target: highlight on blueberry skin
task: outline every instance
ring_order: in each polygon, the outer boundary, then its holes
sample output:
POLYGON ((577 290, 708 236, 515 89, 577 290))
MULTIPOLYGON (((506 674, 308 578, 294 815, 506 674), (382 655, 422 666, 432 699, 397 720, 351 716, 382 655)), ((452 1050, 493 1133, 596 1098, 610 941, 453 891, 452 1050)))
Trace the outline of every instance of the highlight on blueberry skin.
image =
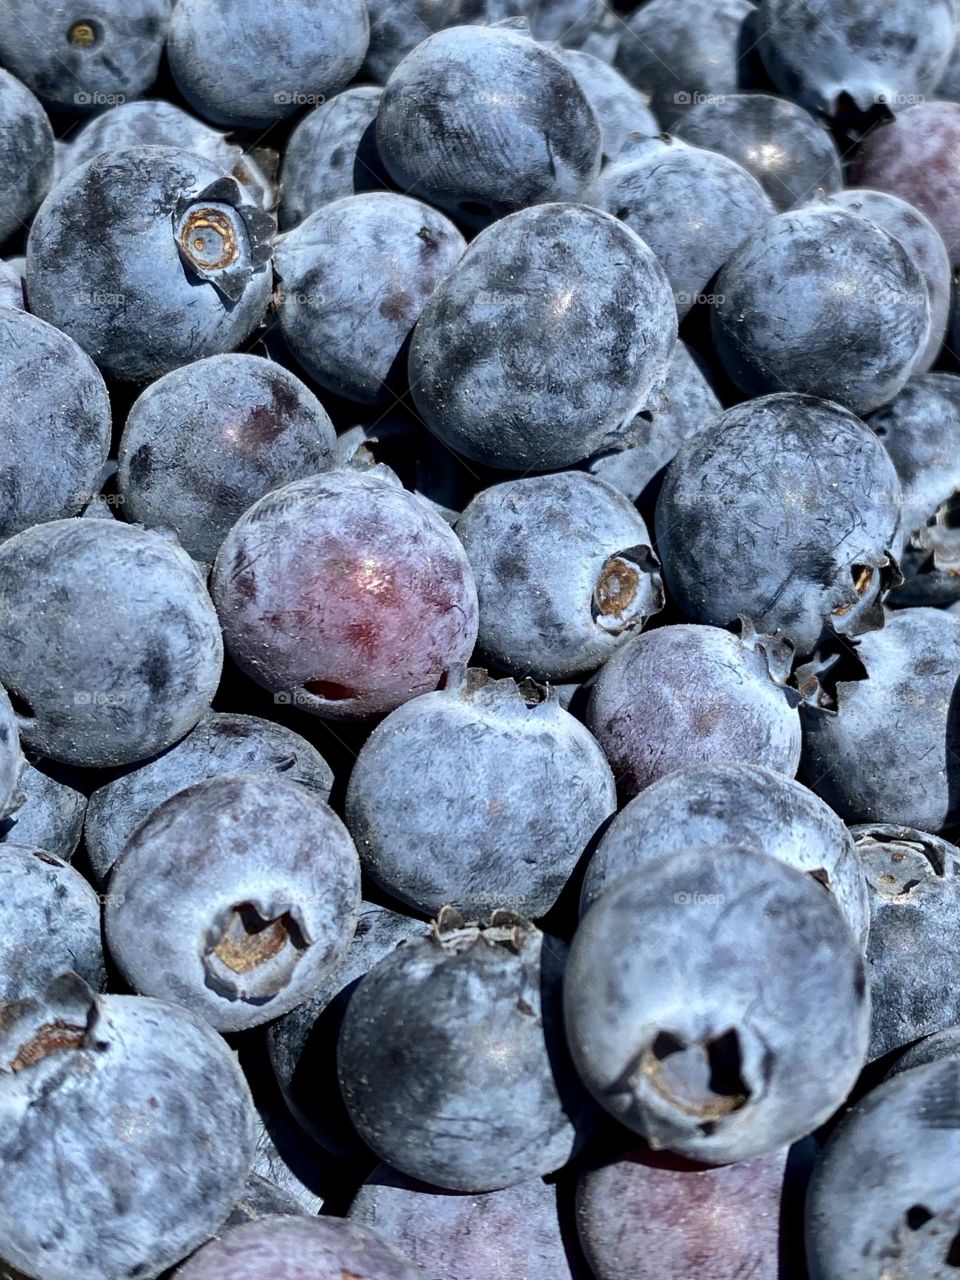
POLYGON ((720 1165, 769 1153, 811 1132, 841 1105, 863 1066, 869 1029, 869 1000, 860 945, 838 908, 811 877, 767 855, 742 847, 717 846, 671 854, 629 873, 612 886, 582 918, 572 945, 565 983, 566 1028, 575 1065, 598 1102, 657 1151, 663 1149, 720 1165))
POLYGON ((344 957, 353 934, 360 898, 360 867, 356 851, 343 824, 325 803, 298 784, 263 775, 222 775, 194 784, 163 802, 131 835, 111 872, 104 927, 112 956, 136 991, 186 1006, 223 1032, 247 1029, 288 1011, 308 995, 344 957))

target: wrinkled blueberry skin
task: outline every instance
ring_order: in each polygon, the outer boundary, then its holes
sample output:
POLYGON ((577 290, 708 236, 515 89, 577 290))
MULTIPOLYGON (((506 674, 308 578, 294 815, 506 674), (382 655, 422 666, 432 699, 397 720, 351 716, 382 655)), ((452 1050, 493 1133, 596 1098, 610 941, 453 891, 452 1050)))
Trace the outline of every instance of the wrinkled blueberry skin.
POLYGON ((722 846, 671 854, 633 871, 610 888, 582 919, 572 945, 565 986, 567 1036, 578 1072, 601 1104, 654 1147, 718 1165, 772 1152, 812 1131, 841 1105, 863 1066, 869 1028, 869 1000, 859 944, 835 904, 809 876, 762 853, 739 847, 722 846))
POLYGON ((960 542, 952 524, 956 496, 960 491, 960 378, 946 373, 931 373, 912 378, 895 400, 871 416, 868 423, 884 444, 898 472, 903 491, 903 529, 908 538, 899 564, 906 580, 891 596, 898 605, 945 605, 960 598, 960 542))
POLYGON ((37 525, 0 545, 0 682, 20 697, 25 709, 16 717, 23 742, 44 755, 69 764, 98 767, 129 763, 157 753, 187 733, 207 709, 219 682, 223 648, 216 615, 199 572, 186 553, 166 537, 115 521, 76 519, 37 525))
POLYGON ((698 100, 725 96, 752 86, 746 81, 750 67, 743 62, 744 46, 749 46, 755 37, 747 35, 746 22, 756 12, 750 0, 650 0, 631 16, 622 32, 616 57, 616 66, 629 81, 651 96, 651 108, 664 129, 669 129, 698 100))
POLYGON ((633 639, 604 664, 594 683, 585 721, 605 751, 623 797, 630 798, 664 775, 686 764, 717 762, 762 764, 791 778, 796 773, 800 756, 800 727, 796 695, 781 682, 766 638, 742 639, 714 627, 678 625, 659 628, 633 639))
POLYGON ((362 902, 356 932, 343 963, 303 1002, 270 1024, 266 1033, 271 1065, 288 1108, 305 1132, 319 1145, 340 1158, 368 1163, 370 1153, 360 1140, 347 1115, 337 1079, 337 1044, 343 1017, 357 984, 375 964, 408 939, 427 936, 428 924, 372 903, 362 902))
POLYGON ((640 1148, 582 1174, 577 1187, 576 1218, 579 1238, 596 1280, 721 1280, 781 1280, 781 1203, 787 1154, 785 1148, 748 1161, 712 1168, 669 1155, 640 1148), (709 1242, 709 1257, 705 1253, 705 1240, 709 1242))
POLYGON ((623 425, 652 401, 664 382, 676 340, 676 312, 668 279, 653 253, 629 227, 599 210, 578 205, 552 204, 521 211, 487 229, 472 242, 457 268, 429 300, 414 332, 408 368, 414 399, 428 427, 451 448, 473 460, 502 469, 542 471, 567 467, 614 444, 627 432, 623 425))
POLYGON ((847 823, 894 823, 935 833, 960 819, 960 735, 956 689, 960 674, 960 618, 927 607, 893 611, 883 629, 860 637, 851 665, 841 659, 834 671, 818 677, 825 691, 803 706, 804 769, 815 789, 847 823))
POLYGON ((246 774, 211 777, 165 800, 130 836, 112 871, 105 909, 105 931, 112 956, 134 990, 179 1004, 202 1016, 220 1031, 240 1031, 287 1012, 302 1000, 344 959, 355 929, 360 898, 360 868, 357 853, 342 823, 326 804, 303 787, 274 776, 246 774), (253 938, 248 919, 263 933, 263 944, 253 938), (270 841, 271 832, 284 834, 278 847, 270 841))
POLYGON ((23 281, 20 269, 15 260, 7 261, 0 260, 0 307, 22 311, 26 310, 23 294, 23 281))
POLYGON ((0 538, 5 538, 39 523, 77 514, 98 493, 100 472, 107 459, 111 440, 111 408, 104 381, 92 360, 73 340, 44 321, 24 311, 2 308, 0 317, 0 538))
POLYGON ((400 6, 392 0, 367 0, 370 23, 370 42, 362 73, 380 85, 385 84, 393 70, 408 53, 430 35, 445 28, 470 24, 487 24, 525 16, 533 0, 445 0, 442 5, 433 0, 407 0, 400 6))
POLYGON ((849 830, 823 801, 799 783, 755 764, 697 764, 678 770, 658 780, 630 802, 607 828, 588 866, 582 890, 581 908, 584 912, 624 875, 664 855, 719 845, 737 845, 756 849, 812 876, 831 893, 860 942, 865 944, 870 916, 866 882, 849 830))
POLYGON ((77 113, 94 112, 111 103, 138 97, 148 90, 156 78, 174 0, 7 0, 0 40, 0 63, 24 81, 50 108, 77 113))
POLYGON ((829 133, 820 121, 795 103, 769 94, 750 93, 725 96, 719 99, 698 102, 687 110, 675 128, 675 134, 689 144, 724 154, 750 172, 763 188, 778 212, 783 212, 814 197, 820 191, 831 193, 839 191, 844 183, 841 157, 829 133))
POLYGON ((5 820, 21 807, 26 797, 19 779, 25 762, 21 748, 16 714, 6 693, 0 686, 0 820, 5 820))
POLYGON ((418 911, 434 916, 448 903, 472 918, 489 919, 493 910, 504 909, 532 918, 542 917, 555 902, 597 829, 616 810, 616 792, 611 771, 596 740, 544 688, 488 678, 481 670, 453 672, 444 690, 410 701, 377 726, 360 751, 347 789, 345 817, 368 875, 396 898, 418 911))
POLYGON ((870 895, 870 935, 866 955, 867 971, 872 997, 871 1060, 960 1021, 960 993, 956 979, 956 958, 960 951, 960 849, 946 841, 908 827, 881 825, 852 828, 870 895))
POLYGON ((736 406, 682 446, 667 470, 656 507, 656 543, 671 599, 691 620, 721 626, 733 625, 739 615, 747 615, 760 631, 785 637, 802 655, 812 652, 826 624, 851 635, 883 625, 881 595, 898 578, 896 564, 902 548, 901 490, 896 471, 882 444, 865 424, 841 406, 807 396, 785 394, 768 396, 736 406))
POLYGON ((261 320, 270 297, 272 217, 250 203, 235 180, 202 156, 175 148, 142 146, 96 156, 63 179, 42 205, 32 225, 27 250, 26 288, 32 310, 76 340, 103 370, 122 380, 148 380, 196 359, 230 350, 246 339, 261 320), (220 232, 203 230, 204 214, 212 209, 220 232), (223 269, 210 269, 223 260, 223 269))
POLYGON ((596 669, 665 603, 657 561, 650 549, 650 538, 642 518, 627 498, 603 481, 582 472, 564 472, 497 484, 475 496, 458 521, 455 529, 467 552, 476 579, 480 606, 479 649, 494 666, 517 675, 549 680, 564 680, 596 669))
POLYGON ((267 6, 259 0, 232 0, 227 11, 218 0, 177 0, 166 46, 171 71, 181 93, 196 112, 216 124, 233 127, 263 128, 296 112, 306 103, 315 103, 347 86, 363 62, 369 39, 369 25, 364 0, 288 0, 267 6))
POLYGON ((185 738, 155 759, 134 767, 97 789, 91 794, 84 830, 86 851, 96 877, 104 882, 134 829, 166 800, 188 787, 217 775, 251 773, 270 775, 300 784, 326 802, 333 782, 332 770, 316 749, 302 737, 285 726, 257 717, 232 713, 208 712, 185 738))
POLYGON ((525 1280, 572 1280, 571 1267, 560 1232, 556 1188, 538 1178, 501 1190, 473 1196, 447 1194, 408 1178, 383 1164, 370 1175, 359 1190, 349 1210, 348 1219, 364 1225, 401 1250, 433 1280, 489 1280, 491 1276, 521 1277, 525 1280))
POLYGON ((229 529, 260 496, 286 482, 330 468, 336 431, 322 405, 302 382, 279 364, 248 354, 223 354, 172 371, 149 386, 131 408, 120 444, 117 484, 127 519, 150 528, 173 529, 185 550, 200 563, 211 564, 229 529))
POLYGON ((384 164, 399 188, 444 210, 464 225, 478 228, 526 206, 551 201, 578 200, 600 169, 601 135, 596 115, 571 71, 551 50, 517 29, 459 26, 428 37, 403 59, 386 83, 378 114, 377 141, 384 164))
POLYGON ((449 1190, 478 1192, 503 1188, 553 1171, 566 1164, 592 1128, 593 1112, 563 1048, 561 992, 567 947, 517 918, 504 915, 496 927, 480 931, 453 914, 430 937, 406 943, 383 960, 361 981, 348 1006, 339 1043, 339 1076, 347 1108, 362 1137, 382 1159, 409 1176, 449 1190))
POLYGON ((297 125, 291 134, 284 152, 281 173, 282 200, 279 215, 281 229, 287 230, 296 226, 317 209, 338 198, 380 189, 385 185, 385 177, 376 147, 375 126, 382 90, 377 86, 361 85, 348 88, 309 112, 297 125))
POLYGON ((883 1274, 921 1280, 946 1280, 955 1270, 958 1246, 957 1224, 960 1219, 960 1181, 956 1178, 960 1157, 960 1060, 947 1059, 911 1069, 874 1089, 845 1116, 829 1140, 814 1173, 807 1199, 806 1228, 807 1258, 812 1280, 878 1280, 883 1274))
POLYGON ((468 660, 475 644, 478 622, 476 586, 466 553, 447 524, 425 501, 404 491, 389 471, 382 468, 365 471, 338 471, 293 482, 261 498, 240 519, 225 539, 213 570, 212 588, 227 646, 238 665, 259 684, 317 715, 354 718, 386 712, 415 696, 434 690, 451 665, 468 660))
POLYGON ((665 136, 630 141, 612 164, 605 168, 593 190, 597 204, 622 220, 646 242, 663 265, 673 290, 678 313, 681 320, 706 291, 715 274, 746 241, 754 239, 775 215, 774 206, 755 178, 737 163, 716 151, 705 150, 665 136))
POLYGON ((49 987, 43 999, 9 1007, 0 1038, 0 1155, 5 1173, 0 1188, 0 1253, 7 1264, 39 1280, 66 1280, 95 1275, 103 1280, 124 1280, 133 1275, 151 1280, 210 1237, 241 1197, 254 1149, 254 1113, 248 1087, 231 1049, 199 1017, 156 1000, 117 995, 95 996, 72 974, 49 987))
POLYGON ((832 400, 860 414, 885 404, 901 390, 926 349, 930 335, 930 301, 924 278, 901 243, 874 223, 845 211, 814 206, 776 216, 729 260, 716 281, 712 325, 715 346, 731 378, 748 395, 759 396, 769 392, 794 391, 832 400), (843 306, 823 308, 824 297, 843 297, 843 306))
POLYGON ((423 1280, 423 1272, 397 1250, 362 1225, 333 1217, 273 1216, 237 1226, 218 1235, 184 1263, 174 1274, 177 1280, 255 1280, 366 1280, 423 1280))
POLYGON ((960 1025, 954 1025, 928 1036, 914 1044, 899 1058, 888 1072, 886 1078, 890 1079, 917 1066, 923 1066, 946 1058, 960 1060, 960 1025))
POLYGON ((23 804, 0 821, 0 845, 13 844, 33 846, 67 862, 73 857, 81 836, 87 804, 87 796, 71 783, 70 773, 47 762, 35 765, 24 760, 15 789, 24 797, 23 804))
POLYGON ((628 82, 621 73, 601 58, 579 49, 565 49, 559 55, 564 63, 574 75, 580 88, 596 115, 601 128, 603 156, 611 160, 617 156, 630 134, 655 135, 660 132, 660 127, 648 104, 647 96, 628 82))
POLYGON ((467 245, 451 221, 422 202, 387 191, 341 198, 317 210, 280 240, 273 262, 281 285, 279 311, 282 336, 299 362, 320 385, 348 399, 368 404, 391 398, 391 387, 403 384, 406 344, 427 300, 455 268, 467 245))
POLYGON ((54 168, 54 137, 52 128, 43 107, 26 85, 5 70, 0 70, 0 120, 3 126, 0 132, 0 187, 3 191, 3 201, 0 207, 0 242, 4 241, 28 222, 52 184, 54 168))
POLYGON ((864 113, 877 104, 888 104, 895 112, 904 100, 931 93, 945 70, 957 33, 957 12, 953 0, 851 0, 808 0, 797 8, 787 0, 759 0, 759 51, 769 74, 784 95, 813 111, 833 115, 843 106, 841 98, 848 98, 864 113))
POLYGON ((95 990, 106 984, 101 940, 99 899, 84 878, 68 864, 40 849, 6 841, 0 845, 0 1004, 42 996, 49 983, 68 970, 76 973, 95 990))

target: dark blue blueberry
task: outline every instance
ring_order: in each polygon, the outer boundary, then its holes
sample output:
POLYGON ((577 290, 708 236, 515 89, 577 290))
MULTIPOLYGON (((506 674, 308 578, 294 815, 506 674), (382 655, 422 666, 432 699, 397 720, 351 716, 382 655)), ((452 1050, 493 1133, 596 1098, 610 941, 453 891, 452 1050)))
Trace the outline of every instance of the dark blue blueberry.
POLYGON ((450 447, 469 458, 501 469, 548 470, 570 466, 628 436, 629 419, 652 403, 665 380, 676 340, 676 311, 666 274, 650 249, 629 227, 599 210, 571 204, 549 204, 519 212, 493 225, 474 240, 456 269, 429 300, 414 332, 409 365, 412 394, 427 426, 450 447))
POLYGON ((439 4, 434 0, 405 0, 401 5, 392 0, 367 0, 370 23, 370 41, 363 72, 379 85, 384 84, 400 61, 416 46, 432 34, 445 28, 467 24, 487 24, 525 16, 534 0, 445 0, 439 4))
POLYGON ((888 1073, 886 1078, 891 1078, 917 1066, 921 1066, 947 1058, 960 1060, 960 1023, 934 1033, 916 1042, 898 1059, 888 1073))
POLYGON ((601 130, 603 155, 610 160, 616 157, 631 134, 654 135, 661 131, 658 123, 649 107, 647 96, 628 82, 615 68, 601 58, 579 49, 565 49, 560 55, 562 60, 573 73, 582 91, 596 114, 601 130))
POLYGON ((33 846, 67 862, 73 857, 79 843, 87 807, 87 797, 75 784, 76 780, 70 771, 46 762, 32 764, 24 760, 15 788, 23 797, 23 803, 0 821, 0 843, 33 846))
MULTIPOLYGON (((4 195, 0 207, 0 243, 25 227, 49 189, 54 175, 54 134, 45 111, 29 88, 6 70, 0 70, 0 187, 4 195)), ((4 17, 4 29, 11 18, 8 12, 4 17)), ((4 32, 0 30, 0 51, 4 40, 4 32)))
POLYGON ((869 1002, 859 944, 836 906, 811 877, 764 854, 740 847, 721 846, 669 854, 628 874, 608 889, 582 919, 572 945, 565 984, 566 1030, 577 1069, 599 1102, 624 1125, 645 1137, 650 1146, 718 1165, 772 1152, 812 1131, 838 1108, 857 1079, 864 1060, 869 1028, 869 1002))

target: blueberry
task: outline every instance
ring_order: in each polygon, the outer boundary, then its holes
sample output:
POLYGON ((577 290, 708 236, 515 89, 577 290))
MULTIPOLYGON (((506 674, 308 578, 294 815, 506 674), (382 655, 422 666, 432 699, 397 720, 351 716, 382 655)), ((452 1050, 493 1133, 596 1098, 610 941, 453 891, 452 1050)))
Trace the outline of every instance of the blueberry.
POLYGON ((954 102, 960 102, 960 31, 950 54, 946 69, 936 86, 933 96, 938 100, 944 100, 954 102))
POLYGON ((866 883, 850 832, 828 806, 801 784, 758 765, 713 763, 687 766, 663 777, 635 797, 609 825, 589 863, 583 885, 581 905, 585 911, 620 877, 665 855, 720 845, 738 845, 756 849, 808 874, 832 894, 858 939, 865 944, 870 917, 866 883))
POLYGON ((656 510, 657 547, 671 599, 691 620, 727 627, 746 614, 761 631, 783 635, 804 655, 813 650, 825 625, 852 635, 882 625, 881 596, 899 580, 897 561, 902 549, 901 488, 893 463, 872 430, 841 406, 804 395, 770 395, 732 408, 682 446, 667 469, 656 510))
POLYGON ((575 1065, 597 1099, 623 1124, 644 1136, 651 1147, 714 1163, 733 1162, 768 1153, 812 1131, 842 1103, 862 1068, 869 1028, 869 1002, 859 944, 835 904, 809 876, 766 855, 741 847, 718 846, 669 854, 628 874, 607 890, 582 919, 572 945, 565 986, 567 1030, 575 1065))
POLYGON ((521 1277, 525 1280, 571 1280, 571 1267, 561 1234, 555 1187, 539 1178, 480 1195, 451 1195, 415 1182, 383 1164, 366 1179, 353 1201, 348 1216, 351 1221, 362 1224, 401 1250, 428 1275, 439 1280, 488 1280, 493 1275, 521 1277))
POLYGON ((819 191, 830 193, 839 191, 844 183, 841 157, 828 131, 820 121, 795 103, 762 92, 730 95, 698 102, 685 112, 675 129, 676 135, 689 144, 724 154, 742 166, 758 180, 779 213, 812 198, 819 191))
POLYGON ((134 829, 160 805, 182 789, 221 774, 259 773, 307 786, 319 799, 327 801, 334 778, 330 767, 310 743, 285 726, 257 717, 232 713, 207 712, 188 736, 154 759, 134 767, 100 786, 91 796, 84 830, 86 851, 95 876, 104 882, 134 829))
POLYGON ((417 200, 385 191, 345 197, 323 206, 280 240, 274 262, 281 285, 279 308, 281 331, 291 352, 317 382, 337 394, 363 403, 390 399, 396 383, 403 385, 407 341, 428 298, 454 269, 466 247, 462 235, 446 217, 417 200))
POLYGON ((131 408, 120 443, 117 485, 126 517, 149 528, 172 528, 184 549, 199 562, 211 564, 230 527, 263 494, 291 480, 327 470, 331 463, 336 433, 325 410, 306 385, 280 365, 253 355, 224 353, 172 371, 149 386, 131 408))
POLYGON ((616 157, 631 134, 654 135, 660 132, 660 127, 650 107, 647 96, 628 82, 615 68, 601 58, 580 49, 565 49, 559 56, 575 77, 579 86, 596 115, 601 128, 602 142, 602 154, 609 159, 616 157))
POLYGON ((19 267, 14 260, 8 261, 0 260, 0 308, 22 311, 26 310, 23 292, 23 279, 19 267))
POLYGON ((370 42, 363 71, 378 84, 384 84, 400 61, 413 49, 431 34, 448 27, 471 23, 489 23, 523 16, 529 8, 532 0, 445 0, 441 6, 434 0, 404 0, 404 4, 396 4, 394 0, 367 0, 370 22, 370 42))
POLYGON ((378 147, 387 170, 401 190, 434 204, 469 226, 483 226, 497 218, 538 202, 579 199, 600 169, 601 130, 593 110, 571 71, 556 55, 521 30, 460 26, 426 37, 391 73, 381 100, 377 125, 378 147))
POLYGON ((50 986, 42 999, 7 1007, 0 1031, 0 1159, 5 1174, 0 1185, 0 1255, 8 1265, 39 1280, 66 1280, 95 1275, 102 1280, 151 1280, 211 1236, 242 1195, 253 1154, 254 1114, 248 1087, 229 1047, 204 1021, 181 1009, 151 999, 114 995, 95 997, 78 978, 70 974, 50 986))
POLYGON ((270 1216, 237 1226, 218 1235, 184 1263, 175 1274, 177 1280, 222 1280, 227 1275, 233 1280, 276 1280, 280 1277, 310 1277, 317 1280, 423 1280, 423 1272, 399 1252, 365 1227, 335 1217, 270 1216))
POLYGON ((40 849, 6 841, 0 844, 0 1004, 42 996, 49 983, 68 970, 76 973, 96 990, 106 983, 101 939, 99 899, 81 875, 67 863, 40 849))
POLYGON ((873 1059, 960 1021, 960 996, 955 979, 955 958, 960 952, 960 849, 944 840, 907 827, 880 825, 852 828, 870 894, 870 934, 866 957, 872 1000, 872 1024, 869 1057, 873 1059))
POLYGON ((227 12, 218 0, 177 0, 166 44, 171 73, 181 93, 195 111, 218 125, 263 128, 294 113, 305 104, 314 104, 347 85, 362 65, 369 39, 369 25, 364 0, 285 0, 278 4, 263 4, 261 0, 232 0, 227 12))
POLYGON ((111 955, 135 990, 189 1007, 221 1031, 243 1030, 286 1012, 308 996, 344 958, 355 928, 360 894, 359 858, 347 832, 332 810, 305 788, 271 775, 223 775, 196 783, 163 802, 130 836, 111 873, 105 911, 105 928, 111 955))
POLYGON ((960 1025, 954 1025, 926 1037, 912 1045, 895 1063, 888 1073, 886 1078, 891 1078, 917 1066, 922 1066, 946 1058, 960 1060, 960 1025))
POLYGON ((79 843, 87 807, 87 796, 75 784, 76 780, 71 772, 47 762, 32 764, 24 760, 15 788, 23 797, 23 804, 0 821, 0 844, 15 844, 33 846, 67 862, 73 857, 79 843))
POLYGON ((297 1213, 314 1215, 322 1211, 325 1199, 317 1191, 316 1148, 307 1140, 294 1119, 284 1109, 259 1103, 256 1149, 252 1169, 245 1194, 247 1212, 240 1216, 235 1212, 226 1225, 237 1225, 242 1221, 278 1212, 286 1214, 297 1213), (260 1182, 267 1181, 275 1199, 282 1196, 281 1207, 272 1207, 262 1187, 250 1186, 253 1178, 260 1182))
POLYGON ((960 819, 960 730, 957 723, 957 684, 960 679, 960 618, 927 607, 893 611, 882 630, 862 636, 854 646, 825 651, 797 675, 807 697, 803 709, 804 769, 815 788, 845 821, 893 823, 935 833, 960 819))
POLYGON ((104 381, 93 362, 70 337, 25 311, 0 308, 0 449, 4 461, 0 473, 0 538, 8 537, 35 524, 77 514, 97 492, 99 476, 111 446, 111 408, 104 381))
POLYGON ((0 686, 0 822, 8 819, 25 803, 25 795, 22 789, 21 771, 25 763, 20 744, 17 716, 6 691, 0 686))
POLYGON ((452 672, 444 690, 410 701, 377 726, 361 750, 350 778, 345 805, 346 820, 369 876, 401 902, 432 916, 448 903, 473 918, 488 919, 495 908, 538 919, 549 911, 600 825, 616 810, 616 793, 609 767, 596 741, 541 685, 489 678, 482 670, 452 672))
POLYGON ((477 637, 476 587, 466 554, 451 530, 426 503, 377 471, 338 471, 293 482, 261 498, 238 521, 223 544, 212 574, 213 592, 228 648, 237 664, 265 688, 315 714, 353 718, 387 711, 412 697, 435 689, 450 666, 468 659, 477 637))
POLYGON ((453 273, 430 298, 414 331, 409 368, 414 400, 428 427, 447 445, 475 461, 503 469, 548 470, 569 466, 618 442, 630 417, 649 405, 664 382, 676 339, 676 311, 667 277, 653 253, 631 229, 599 210, 571 204, 551 204, 522 211, 498 222, 476 238, 453 273))
POLYGON ((957 32, 957 12, 952 0, 838 0, 807 0, 799 7, 790 0, 759 0, 759 50, 765 66, 782 93, 809 108, 832 116, 851 103, 863 113, 880 104, 895 112, 918 95, 931 92, 944 72, 957 32))
POLYGON ((956 1174, 960 1156, 957 1116, 960 1109, 960 1061, 948 1059, 911 1069, 871 1091, 842 1121, 831 1137, 815 1171, 807 1200, 807 1254, 812 1280, 876 1280, 885 1274, 948 1280, 960 1262, 960 1186, 956 1174))
POLYGON ((902 244, 875 224, 846 211, 814 206, 778 215, 727 262, 714 285, 713 335, 718 353, 734 382, 749 395, 786 391, 804 392, 837 402, 860 414, 890 401, 904 385, 926 349, 930 335, 930 304, 926 282, 902 244), (823 298, 843 298, 843 304, 824 309, 823 298))
POLYGON ((446 1189, 476 1192, 503 1188, 556 1170, 568 1161, 592 1128, 593 1113, 563 1049, 561 993, 567 948, 514 916, 500 915, 489 930, 468 926, 452 911, 439 920, 433 936, 406 943, 371 969, 354 993, 346 1013, 339 1044, 339 1080, 349 1112, 362 1137, 381 1158, 408 1175, 446 1189))
POLYGON ((143 146, 98 155, 68 175, 50 194, 35 218, 28 241, 26 286, 32 310, 76 340, 106 372, 124 380, 150 379, 197 358, 230 350, 246 339, 261 319, 270 296, 272 217, 248 201, 237 182, 204 157, 176 148, 143 146))
POLYGON ((666 136, 631 140, 603 172, 594 189, 594 197, 601 206, 625 222, 652 249, 667 273, 681 320, 703 295, 717 272, 744 243, 759 234, 775 214, 774 206, 755 178, 733 160, 719 153, 695 147, 666 136))
POLYGON ((755 635, 749 628, 740 638, 714 627, 674 624, 633 638, 606 662, 595 680, 585 721, 603 747, 624 798, 631 797, 667 773, 686 764, 719 762, 761 764, 792 778, 800 759, 800 726, 796 694, 784 684, 790 655, 768 637, 755 635))
POLYGON ((16 696, 17 722, 24 743, 45 755, 69 764, 101 767, 143 759, 172 744, 192 728, 209 705, 221 674, 222 644, 216 615, 199 572, 186 553, 164 536, 113 521, 77 519, 38 524, 0 545, 0 681, 16 696))
POLYGON ((505 482, 485 490, 473 499, 456 525, 476 577, 480 607, 479 648, 496 667, 516 674, 561 681, 594 670, 664 605, 659 566, 644 522, 629 500, 602 480, 581 472, 566 472, 505 482))
MULTIPOLYGON (((0 243, 15 234, 31 218, 52 184, 54 169, 54 134, 45 111, 30 89, 7 70, 0 70, 0 188, 3 192, 3 200, 0 206, 0 243)), ((0 32, 0 49, 4 37, 0 32)))
POLYGON ((382 91, 376 86, 361 85, 348 88, 312 110, 295 126, 284 151, 281 175, 282 201, 280 208, 280 225, 285 230, 296 226, 317 209, 338 198, 379 189, 387 184, 376 145, 375 124, 382 91))
POLYGON ((294 1196, 265 1177, 251 1172, 240 1199, 223 1225, 222 1231, 245 1223, 259 1221, 264 1218, 285 1215, 296 1216, 305 1212, 294 1196))
POLYGON ((62 111, 89 113, 143 95, 154 82, 175 0, 7 0, 0 40, 0 63, 20 78, 48 105, 62 111))

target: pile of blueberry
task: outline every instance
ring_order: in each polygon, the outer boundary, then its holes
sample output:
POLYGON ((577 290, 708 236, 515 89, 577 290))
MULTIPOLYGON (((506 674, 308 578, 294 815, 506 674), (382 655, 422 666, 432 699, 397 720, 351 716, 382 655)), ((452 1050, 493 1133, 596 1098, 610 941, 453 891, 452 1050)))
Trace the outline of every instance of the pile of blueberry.
POLYGON ((960 289, 960 0, 1 0, 0 32, 0 1280, 960 1280, 960 289))

